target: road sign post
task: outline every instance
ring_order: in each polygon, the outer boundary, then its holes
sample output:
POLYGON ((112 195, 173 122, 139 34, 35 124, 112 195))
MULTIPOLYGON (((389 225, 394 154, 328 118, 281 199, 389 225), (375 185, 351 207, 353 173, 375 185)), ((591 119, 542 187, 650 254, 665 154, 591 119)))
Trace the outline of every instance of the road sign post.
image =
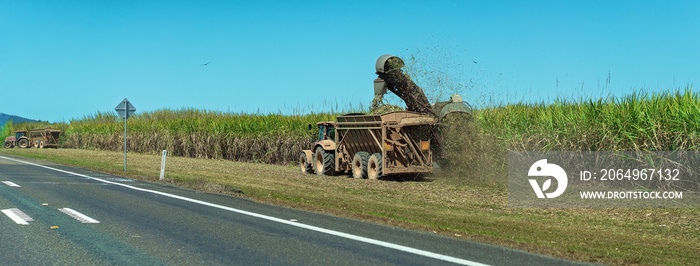
POLYGON ((124 100, 119 103, 115 109, 118 113, 120 117, 124 118, 124 171, 126 174, 127 160, 127 120, 136 110, 136 108, 125 98, 124 100))

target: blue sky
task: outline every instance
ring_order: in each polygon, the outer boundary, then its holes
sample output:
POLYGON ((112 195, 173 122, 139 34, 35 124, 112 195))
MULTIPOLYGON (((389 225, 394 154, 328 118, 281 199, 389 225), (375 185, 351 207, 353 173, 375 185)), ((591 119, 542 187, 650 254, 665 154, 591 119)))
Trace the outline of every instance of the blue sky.
POLYGON ((444 97, 454 90, 475 106, 522 101, 531 102, 550 102, 557 98, 575 99, 625 95, 640 90, 651 92, 673 90, 695 84, 700 79, 700 1, 155 1, 19 1, 3 0, 0 7, 0 112, 55 122, 66 121, 99 111, 109 112, 126 97, 141 111, 189 107, 227 112, 303 112, 366 106, 372 98, 375 60, 382 54, 394 54, 414 63, 409 69, 417 83, 435 97, 444 97))

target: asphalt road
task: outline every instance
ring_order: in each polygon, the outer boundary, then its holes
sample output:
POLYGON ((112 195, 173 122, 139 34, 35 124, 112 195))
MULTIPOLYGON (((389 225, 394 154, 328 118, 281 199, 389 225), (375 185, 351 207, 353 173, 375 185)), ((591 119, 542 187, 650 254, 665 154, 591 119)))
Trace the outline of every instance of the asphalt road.
POLYGON ((258 203, 239 197, 203 193, 167 185, 133 180, 84 169, 0 154, 0 265, 89 265, 93 264, 144 265, 241 265, 317 264, 330 265, 433 265, 437 264, 498 265, 562 265, 575 263, 491 245, 459 240, 436 235, 258 203))

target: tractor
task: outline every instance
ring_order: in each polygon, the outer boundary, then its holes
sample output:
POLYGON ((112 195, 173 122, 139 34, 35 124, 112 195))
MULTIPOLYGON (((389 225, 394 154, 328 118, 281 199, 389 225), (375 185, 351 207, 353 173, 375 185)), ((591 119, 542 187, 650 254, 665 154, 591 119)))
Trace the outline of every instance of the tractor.
MULTIPOLYGON (((302 173, 308 173, 317 172, 317 174, 329 174, 336 169, 330 169, 330 166, 324 168, 324 162, 330 163, 331 158, 323 158, 330 156, 320 152, 322 150, 335 150, 335 130, 336 122, 332 121, 317 122, 318 132, 318 138, 314 145, 320 147, 318 151, 314 150, 303 150, 300 157, 300 165, 302 173), (312 165, 312 158, 316 159, 318 165, 312 165)), ((313 128, 310 124, 308 126, 309 131, 313 128)))
POLYGON ((21 148, 28 148, 32 147, 41 149, 49 147, 56 148, 60 145, 60 135, 61 131, 57 129, 49 128, 44 128, 42 129, 35 129, 28 132, 23 130, 17 131, 15 136, 11 136, 6 138, 4 144, 4 148, 12 148, 15 146, 19 146, 21 148))
POLYGON ((14 132, 17 135, 7 137, 4 142, 4 148, 13 148, 14 146, 18 146, 21 148, 26 148, 30 147, 30 141, 28 137, 27 136, 27 131, 23 130, 22 130, 14 132))

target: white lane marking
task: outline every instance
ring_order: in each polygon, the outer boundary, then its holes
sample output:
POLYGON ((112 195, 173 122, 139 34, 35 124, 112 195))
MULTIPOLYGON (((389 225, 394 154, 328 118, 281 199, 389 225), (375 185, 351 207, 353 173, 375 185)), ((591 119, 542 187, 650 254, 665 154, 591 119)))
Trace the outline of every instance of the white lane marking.
POLYGON ((62 208, 58 210, 66 214, 83 223, 100 223, 100 222, 81 213, 69 208, 62 208))
POLYGON ((10 181, 3 181, 1 182, 7 185, 7 186, 14 187, 22 187, 10 181))
POLYGON ((462 265, 485 266, 486 264, 432 252, 409 247, 392 243, 346 233, 286 220, 274 217, 256 213, 225 206, 185 197, 158 191, 141 188, 89 176, 46 166, 1 156, 0 158, 60 172, 74 175, 106 183, 124 187, 135 190, 164 196, 189 202, 250 216, 280 223, 340 237, 357 241, 384 247, 431 258, 462 265))
POLYGON ((31 221, 35 221, 33 219, 20 210, 16 208, 13 208, 9 209, 5 209, 1 210, 2 212, 16 223, 22 225, 26 225, 30 224, 27 222, 31 221))
POLYGON ((28 222, 34 221, 35 220, 17 208, 12 208, 11 210, 17 215, 24 220, 28 222))

